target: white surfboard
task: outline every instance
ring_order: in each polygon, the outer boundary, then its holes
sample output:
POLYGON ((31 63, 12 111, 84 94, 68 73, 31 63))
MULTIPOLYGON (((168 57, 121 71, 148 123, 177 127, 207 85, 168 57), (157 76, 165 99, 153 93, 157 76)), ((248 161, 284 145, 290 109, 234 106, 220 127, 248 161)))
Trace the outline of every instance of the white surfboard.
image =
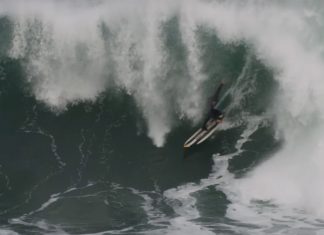
POLYGON ((210 137, 216 130, 218 128, 218 124, 221 122, 217 122, 219 123, 216 123, 214 127, 207 133, 201 138, 199 140, 197 143, 197 145, 200 144, 210 137))
POLYGON ((190 147, 195 144, 197 145, 200 144, 210 137, 216 130, 218 125, 222 120, 209 120, 207 123, 207 130, 204 130, 201 128, 196 131, 184 144, 185 149, 186 148, 190 147))
POLYGON ((196 143, 199 139, 205 135, 205 133, 209 132, 208 131, 204 130, 201 128, 197 131, 185 142, 184 147, 186 147, 186 148, 191 146, 196 143))

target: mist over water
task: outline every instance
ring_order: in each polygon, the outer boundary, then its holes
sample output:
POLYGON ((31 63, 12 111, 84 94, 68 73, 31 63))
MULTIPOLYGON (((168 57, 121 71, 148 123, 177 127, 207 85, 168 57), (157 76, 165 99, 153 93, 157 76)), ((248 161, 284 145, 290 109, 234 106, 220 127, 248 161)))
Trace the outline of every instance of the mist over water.
MULTIPOLYGON (((27 88, 36 100, 58 113, 63 113, 84 102, 89 102, 94 105, 110 90, 124 92, 133 99, 146 124, 145 132, 155 146, 164 149, 184 122, 196 127, 206 112, 207 100, 220 80, 224 80, 226 88, 221 105, 228 115, 222 130, 230 150, 214 150, 214 167, 207 178, 193 185, 185 180, 167 191, 162 196, 168 200, 166 204, 173 209, 178 216, 173 219, 167 231, 172 235, 176 231, 185 232, 188 227, 199 234, 209 234, 212 230, 192 221, 203 217, 192 194, 214 187, 225 195, 228 204, 224 217, 254 225, 267 228, 273 219, 298 218, 296 223, 289 221, 284 225, 295 229, 304 218, 324 219, 324 191, 322 185, 324 178, 324 124, 324 81, 323 35, 322 28, 323 16, 321 1, 249 1, 203 1, 193 0, 161 1, 141 0, 135 2, 130 0, 112 1, 47 1, 33 0, 4 1, 0 1, 0 15, 10 22, 9 39, 6 57, 21 63, 27 88), (267 157, 250 164, 239 177, 235 175, 235 169, 231 171, 231 162, 245 157, 250 153, 244 149, 251 142, 256 141, 266 128, 272 130, 271 138, 260 136, 266 146, 270 140, 281 142, 281 148, 267 150, 267 157), (268 79, 275 89, 267 88, 268 79), (263 97, 271 90, 270 98, 263 97), (265 67, 271 75, 263 72, 265 67), (243 128, 240 134, 236 128, 243 128)), ((157 196, 128 190, 148 203, 144 209, 154 223, 157 214, 167 221, 170 215, 161 211, 157 212, 150 207, 157 196)), ((251 151, 261 158, 265 154, 255 145, 251 151)), ((70 192, 63 192, 57 198, 63 197, 70 192)), ((111 114, 116 110, 111 106, 111 114)))
MULTIPOLYGON (((95 2, 91 4, 63 1, 59 2, 51 1, 47 2, 37 1, 26 2, 22 0, 21 5, 26 5, 22 12, 8 3, 14 26, 12 45, 10 55, 14 58, 26 58, 26 69, 28 73, 28 78, 37 99, 55 108, 64 109, 68 103, 86 100, 94 100, 106 89, 116 85, 134 96, 146 117, 150 136, 157 146, 161 146, 164 141, 165 134, 169 132, 172 124, 170 113, 171 99, 165 99, 171 92, 175 95, 174 99, 180 108, 184 94, 176 95, 171 86, 177 85, 177 81, 166 81, 170 85, 161 86, 167 78, 167 69, 168 63, 162 39, 163 32, 162 25, 176 15, 175 14, 171 3, 156 4, 150 1, 144 1, 136 4, 130 1, 123 1, 119 3, 113 1, 105 2, 95 2)), ((202 109, 196 108, 195 115, 202 109)))

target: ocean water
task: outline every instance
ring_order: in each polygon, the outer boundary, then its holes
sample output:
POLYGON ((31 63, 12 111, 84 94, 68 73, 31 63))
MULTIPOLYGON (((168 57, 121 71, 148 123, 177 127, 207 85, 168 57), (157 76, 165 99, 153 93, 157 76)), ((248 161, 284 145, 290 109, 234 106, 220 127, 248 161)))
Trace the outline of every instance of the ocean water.
POLYGON ((210 0, 136 0, 77 0, 0 0, 0 234, 8 235, 55 234, 59 235, 82 234, 92 235, 119 234, 177 235, 188 234, 200 235, 283 234, 324 235, 324 133, 324 55, 323 38, 324 6, 322 1, 210 0), (199 146, 184 151, 183 143, 201 124, 208 110, 208 101, 221 81, 225 82, 219 105, 225 113, 225 119, 214 136, 199 146))

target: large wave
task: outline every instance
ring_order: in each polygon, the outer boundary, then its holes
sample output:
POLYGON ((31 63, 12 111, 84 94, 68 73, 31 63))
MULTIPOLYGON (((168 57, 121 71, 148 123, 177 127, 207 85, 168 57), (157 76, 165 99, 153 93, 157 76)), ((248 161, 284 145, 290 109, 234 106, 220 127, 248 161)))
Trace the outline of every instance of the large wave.
MULTIPOLYGON (((170 1, 155 1, 145 0, 134 2, 129 0, 115 1, 95 1, 90 3, 77 1, 7 1, 1 1, 1 14, 9 18, 13 26, 11 47, 8 53, 10 57, 21 60, 28 75, 27 79, 36 98, 54 108, 63 109, 69 104, 85 100, 95 100, 103 92, 109 88, 119 87, 125 90, 134 97, 147 122, 149 135, 158 147, 164 144, 166 136, 181 118, 186 118, 195 123, 200 120, 207 95, 204 89, 212 75, 204 71, 203 44, 200 35, 202 29, 216 35, 223 44, 246 44, 260 61, 273 71, 273 76, 278 84, 278 90, 273 96, 272 105, 266 108, 275 118, 277 135, 285 141, 282 149, 272 157, 240 180, 236 180, 231 185, 242 200, 248 202, 254 199, 271 200, 280 204, 290 205, 323 216, 324 212, 323 196, 324 192, 321 186, 323 179, 323 137, 324 129, 323 122, 324 78, 322 35, 320 28, 324 16, 320 10, 321 2, 308 3, 289 1, 282 3, 278 1, 247 1, 243 3, 236 1, 200 1, 196 0, 170 1)), ((235 99, 236 92, 241 87, 233 87, 231 93, 235 99)))

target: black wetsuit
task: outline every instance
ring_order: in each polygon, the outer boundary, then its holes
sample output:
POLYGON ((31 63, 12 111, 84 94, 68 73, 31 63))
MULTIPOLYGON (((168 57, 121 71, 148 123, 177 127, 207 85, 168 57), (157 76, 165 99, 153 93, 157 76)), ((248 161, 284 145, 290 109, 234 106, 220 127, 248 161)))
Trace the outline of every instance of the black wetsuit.
POLYGON ((221 111, 216 107, 217 105, 218 100, 220 92, 223 86, 223 83, 221 83, 218 88, 216 92, 212 98, 212 104, 209 113, 207 117, 203 123, 203 124, 202 128, 206 130, 207 129, 206 125, 209 120, 211 119, 215 120, 224 118, 223 117, 223 112, 221 111))

